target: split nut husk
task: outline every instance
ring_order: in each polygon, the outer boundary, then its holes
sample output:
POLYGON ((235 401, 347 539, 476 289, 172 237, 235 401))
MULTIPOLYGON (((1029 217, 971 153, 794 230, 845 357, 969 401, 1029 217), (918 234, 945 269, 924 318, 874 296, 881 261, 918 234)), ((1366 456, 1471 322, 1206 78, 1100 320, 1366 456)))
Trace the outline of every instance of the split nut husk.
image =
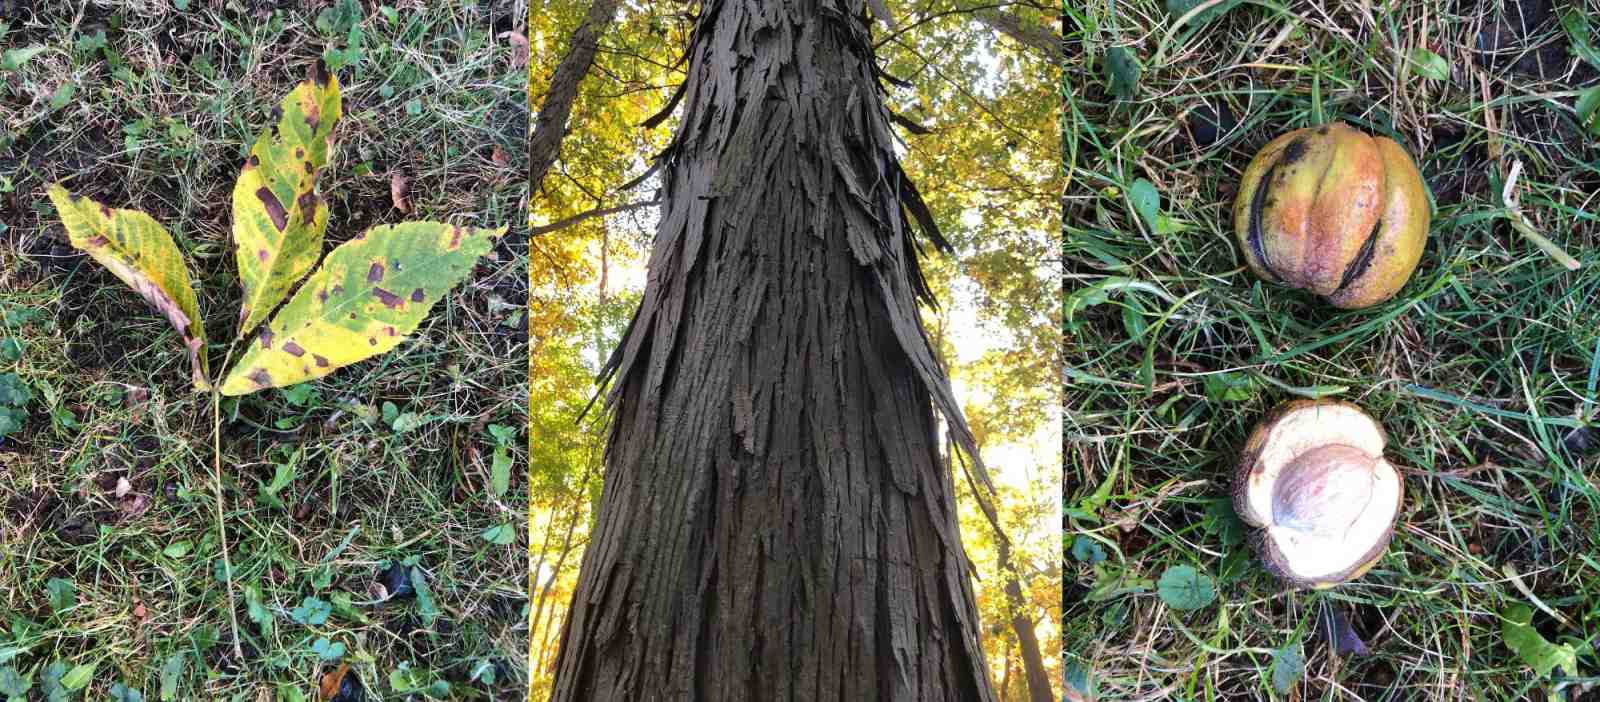
POLYGON ((1234 508, 1242 520, 1259 530, 1250 537, 1268 570, 1296 587, 1325 589, 1361 576, 1379 560, 1390 539, 1404 497, 1400 472, 1382 456, 1386 438, 1380 425, 1354 405, 1337 401, 1295 400, 1275 407, 1255 428, 1243 449, 1234 484, 1234 508))
POLYGON ((1338 307, 1350 309, 1370 306, 1390 299, 1406 284, 1421 258, 1428 231, 1430 215, 1425 186, 1411 158, 1401 146, 1387 137, 1372 136, 1341 123, 1283 133, 1263 147, 1246 167, 1234 205, 1235 232, 1251 271, 1262 279, 1309 291, 1338 307))

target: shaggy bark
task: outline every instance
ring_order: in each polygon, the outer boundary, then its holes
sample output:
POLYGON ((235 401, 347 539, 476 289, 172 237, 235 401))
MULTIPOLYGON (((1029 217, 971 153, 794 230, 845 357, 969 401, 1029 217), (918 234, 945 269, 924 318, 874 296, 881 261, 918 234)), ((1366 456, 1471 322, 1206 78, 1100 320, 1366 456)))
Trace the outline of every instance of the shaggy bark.
POLYGON ((963 448, 975 456, 975 446, 919 318, 917 300, 932 302, 918 268, 919 237, 947 249, 916 189, 897 163, 862 0, 707 0, 690 43, 683 120, 662 161, 664 202, 642 303, 605 369, 613 381, 607 471, 596 523, 562 635, 553 700, 582 700, 848 700, 993 701, 978 638, 979 623, 957 526, 952 479, 940 456, 936 409, 963 448))
POLYGON ((543 179, 558 158, 573 104, 580 84, 592 65, 600 38, 612 22, 620 0, 594 0, 585 18, 573 33, 569 50, 555 70, 548 92, 536 118, 530 140, 531 169, 530 174, 530 188, 537 193, 543 179))

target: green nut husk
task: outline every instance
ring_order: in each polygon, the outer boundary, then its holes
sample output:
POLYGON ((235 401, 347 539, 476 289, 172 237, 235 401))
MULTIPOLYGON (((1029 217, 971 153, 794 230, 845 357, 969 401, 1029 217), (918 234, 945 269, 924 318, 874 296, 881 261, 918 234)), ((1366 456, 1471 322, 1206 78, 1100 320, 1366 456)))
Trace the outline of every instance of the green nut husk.
POLYGON ((1385 137, 1371 136, 1340 122, 1319 127, 1300 129, 1279 136, 1262 148, 1246 167, 1234 205, 1235 232, 1251 271, 1262 279, 1309 291, 1338 307, 1350 309, 1370 306, 1392 298, 1406 283, 1420 260, 1427 236, 1430 216, 1425 186, 1411 158, 1400 145, 1385 137))

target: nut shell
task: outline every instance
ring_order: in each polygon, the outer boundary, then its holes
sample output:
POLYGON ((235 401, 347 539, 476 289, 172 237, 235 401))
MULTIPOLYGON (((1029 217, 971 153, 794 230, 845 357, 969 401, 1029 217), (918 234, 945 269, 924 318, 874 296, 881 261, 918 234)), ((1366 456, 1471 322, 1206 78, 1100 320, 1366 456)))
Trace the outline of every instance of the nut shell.
POLYGON ((1430 217, 1425 187, 1419 172, 1402 147, 1386 137, 1368 135, 1341 122, 1284 133, 1264 146, 1246 167, 1234 205, 1235 232, 1249 268, 1261 279, 1311 291, 1339 308, 1369 307, 1392 297, 1404 286, 1419 262, 1426 241, 1430 217))
POLYGON ((1381 426, 1352 404, 1338 401, 1295 400, 1278 405, 1267 413, 1252 432, 1241 453, 1234 480, 1234 505, 1240 518, 1255 529, 1249 538, 1268 571, 1295 587, 1322 589, 1362 576, 1383 556, 1403 501, 1403 487, 1398 470, 1383 458, 1385 439, 1381 426))

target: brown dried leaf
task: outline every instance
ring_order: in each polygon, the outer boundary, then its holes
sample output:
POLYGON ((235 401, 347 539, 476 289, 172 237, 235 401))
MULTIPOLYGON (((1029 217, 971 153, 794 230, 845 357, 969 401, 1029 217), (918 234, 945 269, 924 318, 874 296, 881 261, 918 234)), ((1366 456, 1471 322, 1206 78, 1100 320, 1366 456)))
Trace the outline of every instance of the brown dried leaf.
POLYGON ((395 170, 391 175, 390 191, 393 207, 403 213, 409 213, 411 208, 407 196, 409 180, 395 170))
POLYGON ((149 509, 149 501, 146 495, 135 493, 119 500, 119 508, 127 519, 135 519, 149 509))
POLYGON ((499 38, 507 39, 513 47, 512 64, 515 69, 527 66, 530 56, 530 46, 528 40, 522 32, 509 31, 500 33, 499 38))
POLYGON ((502 167, 508 166, 510 162, 509 154, 500 146, 496 145, 493 149, 491 159, 497 166, 502 167))
POLYGON ((338 668, 323 675, 320 680, 319 687, 320 699, 326 702, 331 700, 338 695, 343 680, 349 669, 349 664, 341 663, 338 668))

